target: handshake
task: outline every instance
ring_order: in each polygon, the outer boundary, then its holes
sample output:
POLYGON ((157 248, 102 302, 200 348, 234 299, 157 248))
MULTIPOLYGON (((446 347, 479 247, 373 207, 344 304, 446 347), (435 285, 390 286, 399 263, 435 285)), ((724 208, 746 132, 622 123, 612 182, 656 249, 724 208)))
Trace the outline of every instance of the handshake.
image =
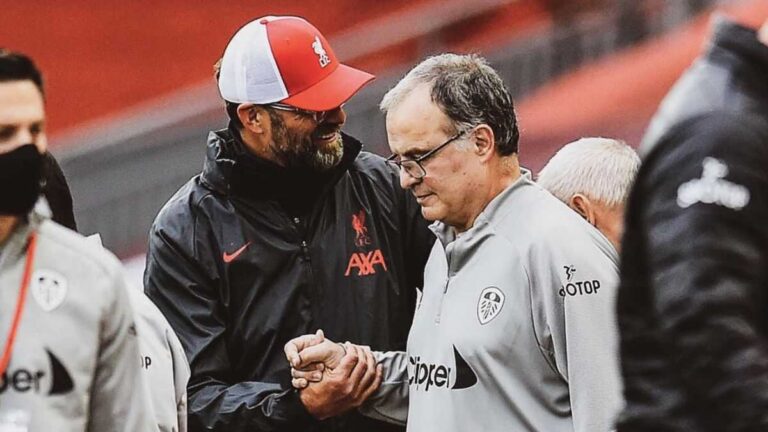
POLYGON ((300 398, 309 413, 320 420, 339 415, 362 404, 381 385, 382 367, 377 364, 369 347, 356 345, 349 343, 335 343, 325 338, 322 330, 318 330, 315 334, 304 335, 293 339, 285 345, 284 352, 291 367, 292 385, 299 390, 300 398))

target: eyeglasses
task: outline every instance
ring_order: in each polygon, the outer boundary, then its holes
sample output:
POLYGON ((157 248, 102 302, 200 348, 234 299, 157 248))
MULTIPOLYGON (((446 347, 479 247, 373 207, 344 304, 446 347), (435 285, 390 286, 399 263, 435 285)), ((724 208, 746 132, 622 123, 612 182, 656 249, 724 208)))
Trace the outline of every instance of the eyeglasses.
POLYGON ((398 159, 399 156, 394 154, 387 159, 387 162, 396 166, 398 170, 404 169, 406 173, 415 179, 420 180, 426 175, 426 171, 422 164, 424 161, 433 156, 440 150, 464 135, 469 131, 464 130, 459 132, 441 144, 424 154, 414 159, 398 159))
POLYGON ((278 103, 274 103, 263 105, 272 108, 283 111, 292 112, 298 115, 312 118, 316 123, 320 123, 324 121, 328 116, 332 112, 343 108, 343 104, 336 108, 330 110, 324 111, 316 111, 306 110, 290 105, 278 103))

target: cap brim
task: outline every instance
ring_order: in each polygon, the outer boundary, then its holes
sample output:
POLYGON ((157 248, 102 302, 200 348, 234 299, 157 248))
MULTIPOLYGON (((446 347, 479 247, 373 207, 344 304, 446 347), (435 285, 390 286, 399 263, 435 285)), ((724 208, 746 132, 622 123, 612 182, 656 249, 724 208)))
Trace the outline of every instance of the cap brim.
POLYGON ((315 111, 324 111, 331 110, 338 107, 347 101, 365 85, 374 79, 375 76, 366 72, 341 64, 340 63, 336 70, 321 81, 303 91, 281 101, 282 102, 303 109, 315 111))

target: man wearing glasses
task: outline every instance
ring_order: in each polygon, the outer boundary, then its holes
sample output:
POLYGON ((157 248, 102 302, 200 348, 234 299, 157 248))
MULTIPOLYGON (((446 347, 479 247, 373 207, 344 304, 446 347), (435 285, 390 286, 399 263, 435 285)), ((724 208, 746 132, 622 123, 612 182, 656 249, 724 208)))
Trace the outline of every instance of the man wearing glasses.
MULTIPOLYGON (((415 196, 438 239, 426 264, 423 296, 416 312, 405 352, 375 352, 385 377, 381 386, 360 409, 370 416, 406 423, 409 431, 475 431, 604 432, 612 429, 614 417, 621 405, 614 305, 618 266, 610 242, 586 221, 532 181, 530 172, 520 167, 518 160, 518 130, 512 99, 498 74, 479 56, 446 54, 427 59, 407 74, 382 100, 390 148, 395 153, 389 160, 400 167, 400 184, 415 196)), ((313 365, 323 361, 325 368, 336 368, 345 350, 326 339, 311 335, 295 339, 286 345, 286 354, 294 369, 296 387, 322 385, 311 377, 313 365)))
POLYGON ((399 188, 397 174, 383 158, 361 151, 361 143, 339 131, 347 116, 341 106, 374 76, 339 63, 324 36, 312 25, 301 18, 269 16, 248 23, 232 37, 217 68, 218 85, 230 119, 229 128, 210 133, 204 171, 180 189, 159 214, 151 230, 145 282, 146 292, 165 314, 186 349, 192 372, 189 389, 189 431, 396 431, 402 428, 361 416, 355 410, 342 416, 377 388, 381 375, 369 350, 350 345, 340 367, 323 372, 324 384, 300 392, 291 387, 290 369, 281 347, 291 338, 323 328, 330 337, 385 349, 404 349, 427 256, 434 241, 414 199, 399 188), (355 386, 341 386, 352 376, 355 386))

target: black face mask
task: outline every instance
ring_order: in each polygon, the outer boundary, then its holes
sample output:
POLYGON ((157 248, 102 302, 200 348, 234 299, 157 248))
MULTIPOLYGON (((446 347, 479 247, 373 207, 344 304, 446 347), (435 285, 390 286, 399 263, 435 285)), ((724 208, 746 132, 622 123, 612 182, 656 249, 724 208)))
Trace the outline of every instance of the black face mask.
POLYGON ((41 182, 43 158, 34 144, 26 144, 8 153, 0 154, 0 215, 25 215, 33 208, 41 192, 41 182))

